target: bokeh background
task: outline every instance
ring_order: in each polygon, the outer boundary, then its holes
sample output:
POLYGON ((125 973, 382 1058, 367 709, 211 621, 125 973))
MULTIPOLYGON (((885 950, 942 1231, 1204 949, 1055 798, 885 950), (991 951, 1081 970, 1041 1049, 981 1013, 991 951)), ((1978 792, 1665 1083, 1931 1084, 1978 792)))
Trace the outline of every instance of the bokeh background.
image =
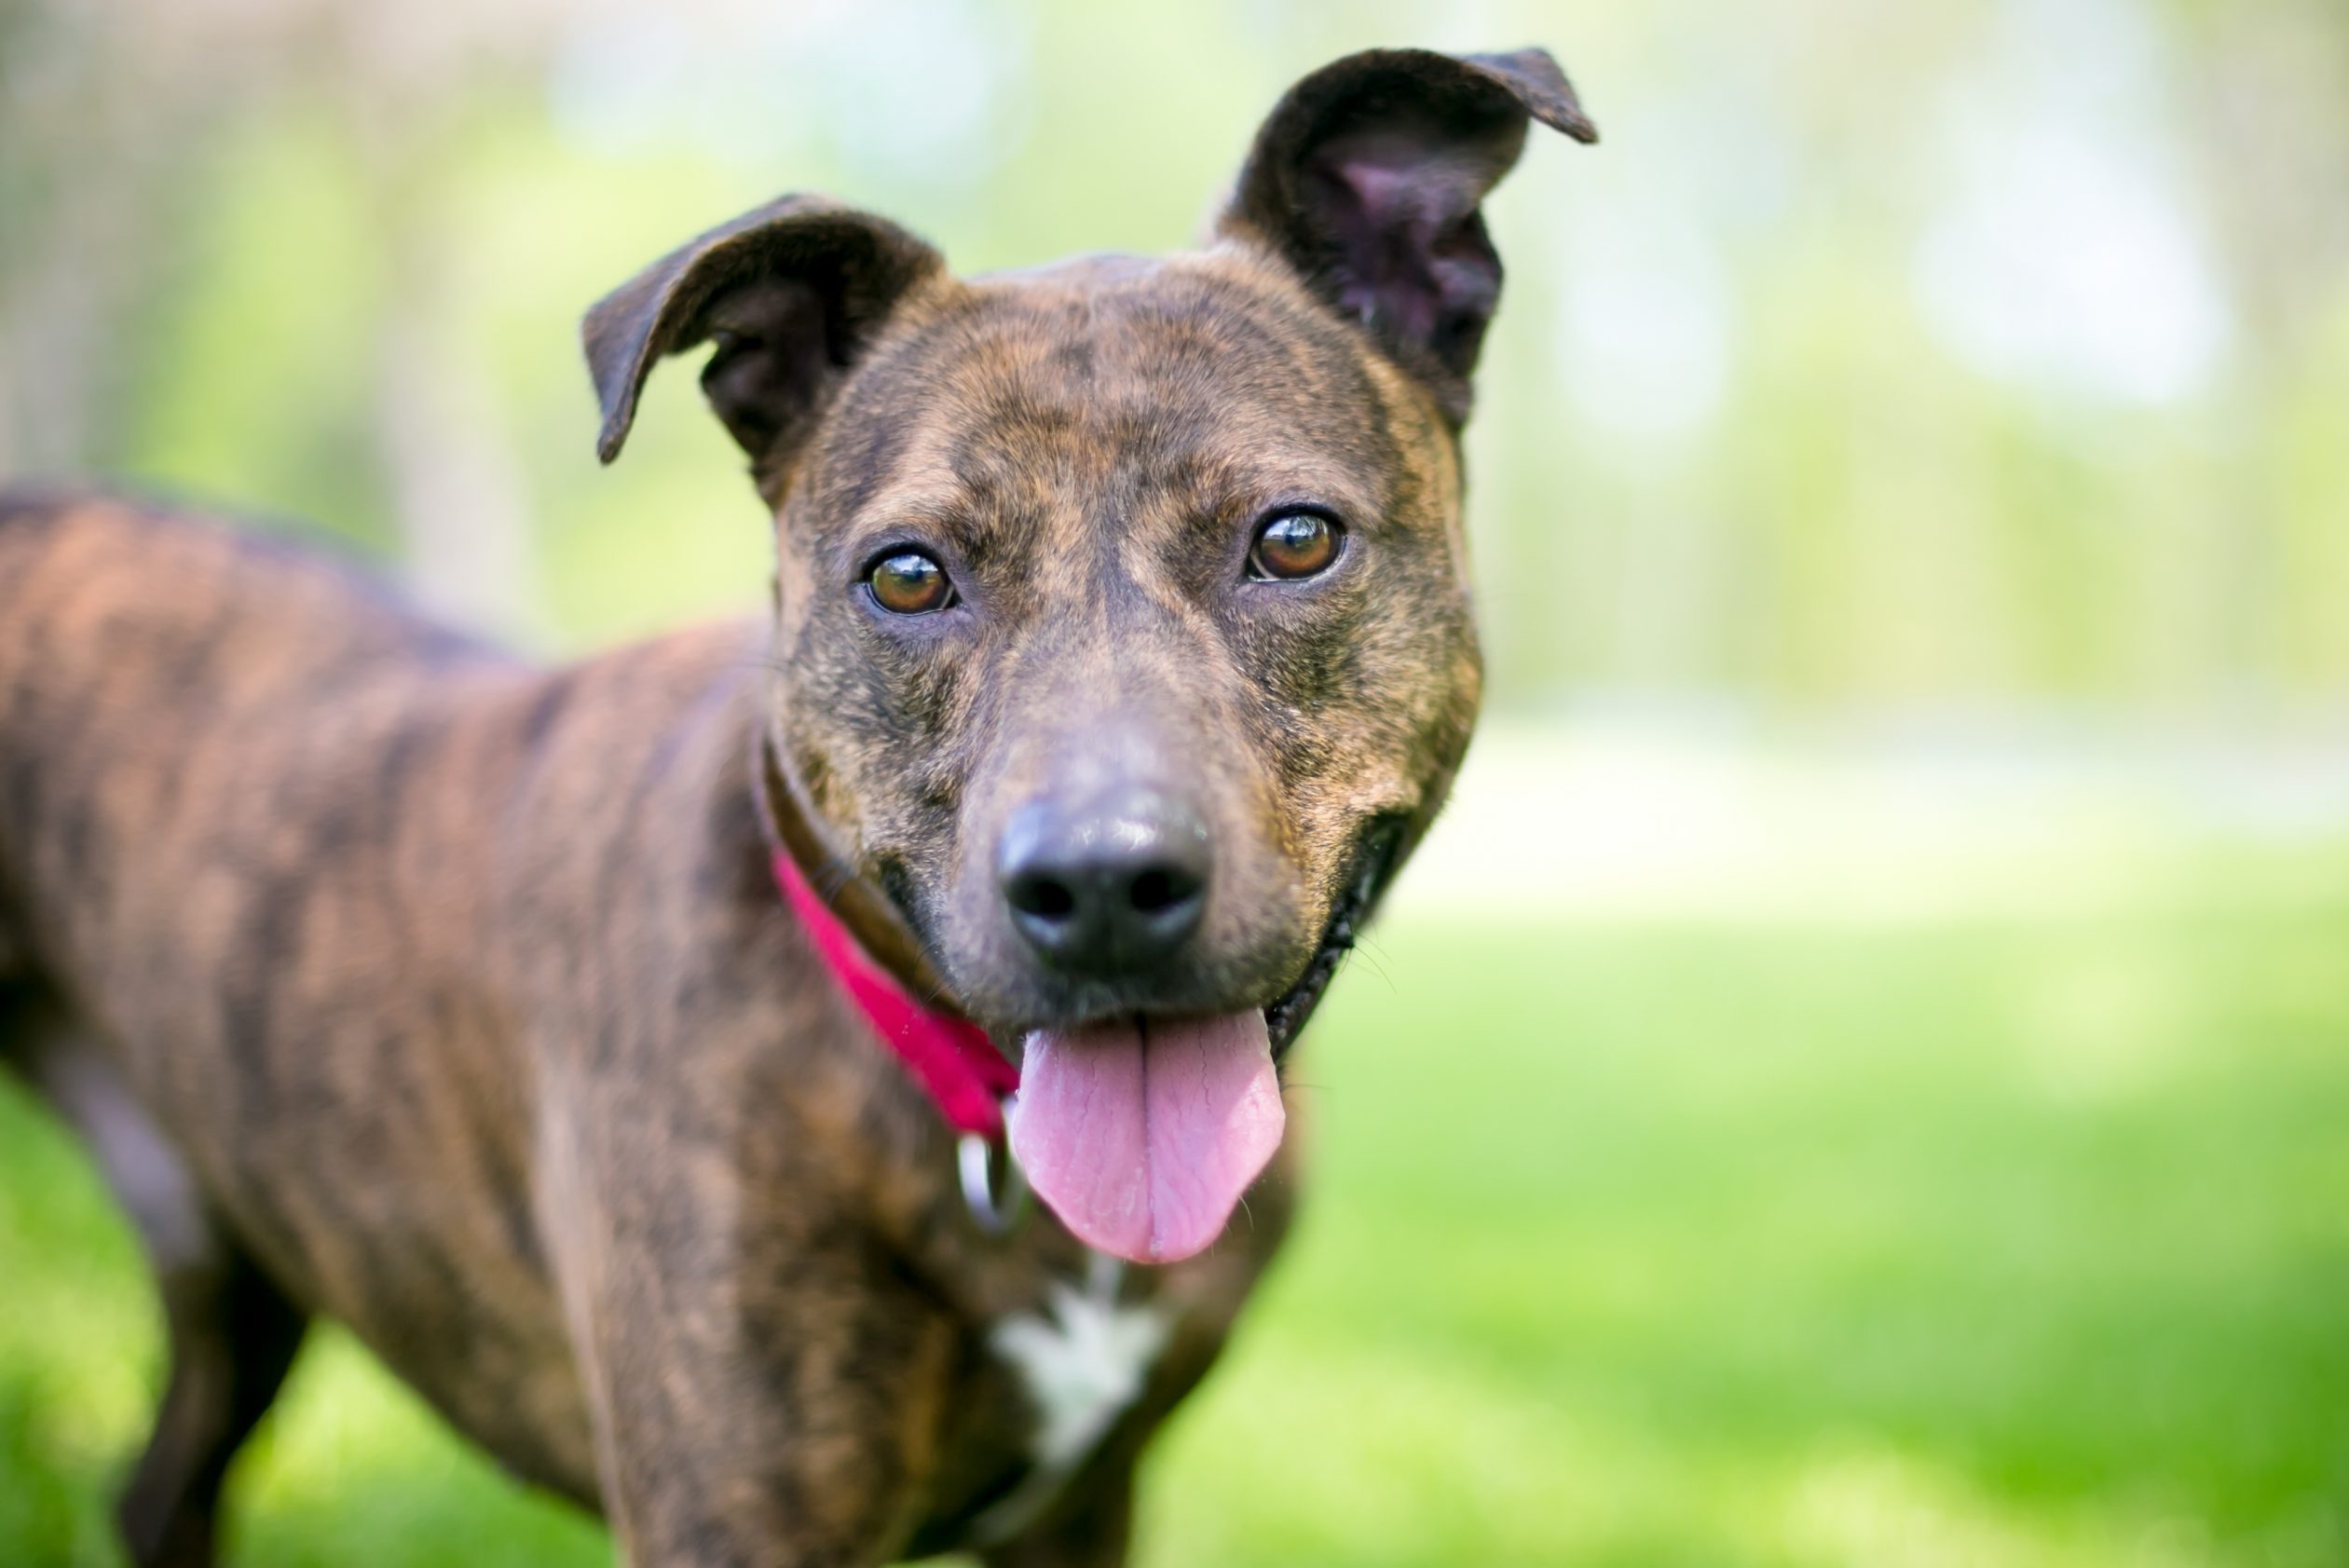
MULTIPOLYGON (((658 377, 625 461, 600 470, 574 324, 585 304, 681 238, 788 188, 822 188, 907 220, 968 270, 1185 241, 1278 90, 1327 57, 1373 43, 1553 48, 1607 137, 1595 151, 1541 140, 1488 212, 1511 276, 1468 448, 1493 708, 1457 803, 1321 1022, 1299 1074, 1320 1172, 1300 1241, 1218 1379, 1170 1432, 1147 1475, 1146 1564, 1669 1564, 1700 1568, 2336 1568, 2349 1558, 2349 13, 2335 0, 1755 0, 1755 4, 1239 0, 1127 7, 1068 0, 740 0, 719 3, 0 0, 0 476, 98 473, 256 513, 372 555, 446 613, 555 654, 760 603, 764 520, 682 368, 658 377)), ((143 1433, 161 1352, 132 1245, 75 1150, 20 1093, 0 1086, 0 1563, 114 1564, 104 1498, 143 1433)), ((345 1336, 324 1331, 234 1481, 237 1561, 271 1566, 606 1562, 601 1533, 460 1450, 345 1336)))

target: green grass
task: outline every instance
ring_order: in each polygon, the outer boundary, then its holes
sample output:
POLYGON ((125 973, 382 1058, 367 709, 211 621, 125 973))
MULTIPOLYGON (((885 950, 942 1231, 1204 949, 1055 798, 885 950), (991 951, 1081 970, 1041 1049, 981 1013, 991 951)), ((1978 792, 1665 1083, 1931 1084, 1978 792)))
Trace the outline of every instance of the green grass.
MULTIPOLYGON (((1297 1074, 1318 1169, 1301 1237, 1223 1370, 1162 1443, 1147 1479, 1144 1562, 1153 1565, 1639 1564, 1723 1568, 2335 1568, 2349 1558, 2349 878, 2242 866, 2133 912, 1884 930, 1571 924, 1539 932, 1395 926, 1348 978, 1297 1074)), ((0 1563, 111 1564, 102 1496, 136 1439, 159 1370, 155 1328, 130 1244, 71 1145, 14 1094, 0 1099, 0 1563)), ((307 1352, 287 1402, 236 1479, 238 1561, 262 1568, 603 1562, 599 1533, 494 1477, 338 1336, 307 1352)))

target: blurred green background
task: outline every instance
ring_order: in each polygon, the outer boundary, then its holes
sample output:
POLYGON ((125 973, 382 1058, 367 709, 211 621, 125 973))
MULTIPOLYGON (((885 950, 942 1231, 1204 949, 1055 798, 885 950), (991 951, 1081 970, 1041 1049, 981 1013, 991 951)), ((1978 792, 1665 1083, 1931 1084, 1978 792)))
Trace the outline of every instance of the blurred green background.
MULTIPOLYGON (((1460 796, 1303 1058, 1319 1179, 1297 1248, 1218 1379, 1170 1432, 1147 1477, 1149 1564, 1670 1564, 1699 1568, 2337 1568, 2349 1555, 2349 23, 2339 0, 1762 0, 1748 6, 1220 0, 1166 7, 968 0, 363 6, 342 0, 0 1, 0 476, 100 472, 325 532, 377 558, 448 614, 554 653, 761 602, 766 543, 758 505, 682 365, 657 378, 625 461, 600 470, 574 323, 588 302, 685 236, 788 188, 822 188, 908 221, 968 270, 1186 241, 1280 88, 1328 57, 1373 43, 1552 48, 1607 136, 1597 150, 1538 141, 1488 214, 1511 274, 1468 441, 1471 514, 1494 702, 1460 796)), ((0 1564, 113 1564, 105 1505, 161 1377, 157 1329, 130 1241, 75 1149, 23 1096, 0 1087, 0 1564)), ((603 1562, 600 1533, 498 1479, 331 1332, 235 1479, 236 1561, 267 1565, 603 1562)))

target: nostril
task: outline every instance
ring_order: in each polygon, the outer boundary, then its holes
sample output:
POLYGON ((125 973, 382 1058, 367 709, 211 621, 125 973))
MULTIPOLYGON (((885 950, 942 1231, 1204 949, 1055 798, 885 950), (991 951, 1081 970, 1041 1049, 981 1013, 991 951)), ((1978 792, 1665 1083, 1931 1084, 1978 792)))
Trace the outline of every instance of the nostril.
POLYGON ((1156 914, 1193 901, 1200 892, 1200 879, 1188 872, 1174 866, 1152 866, 1144 869, 1134 877, 1128 887, 1128 901, 1135 910, 1145 915, 1156 914))
POLYGON ((1015 911, 1039 920, 1064 920, 1074 913, 1076 901, 1073 892, 1066 883, 1046 876, 1032 875, 1013 879, 1004 894, 1015 911))
POLYGON ((1048 965, 1072 975, 1104 978, 1136 977, 1169 961, 1194 935, 1204 920, 1212 865, 1207 831, 1189 806, 1147 789, 1125 788, 1066 808, 1051 797, 1026 803, 1013 812, 997 841, 995 864, 1003 914, 1019 939, 1048 965))

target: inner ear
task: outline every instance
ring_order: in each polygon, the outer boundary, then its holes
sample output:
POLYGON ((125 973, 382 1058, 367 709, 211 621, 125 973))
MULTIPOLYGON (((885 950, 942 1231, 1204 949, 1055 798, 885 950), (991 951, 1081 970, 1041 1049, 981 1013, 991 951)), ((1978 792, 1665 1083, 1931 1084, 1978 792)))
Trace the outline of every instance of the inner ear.
POLYGON ((806 420, 819 404, 832 372, 846 365, 845 353, 836 353, 834 326, 827 320, 825 298, 813 284, 798 280, 778 278, 747 284, 720 298, 708 312, 708 335, 717 347, 699 381, 714 412, 744 451, 757 460, 771 452, 790 429, 806 420))
POLYGON ((1448 372, 1464 377, 1472 370, 1498 296, 1502 266, 1479 211, 1482 196, 1516 159, 1524 136, 1523 116, 1495 116, 1488 126, 1441 126, 1423 116, 1333 138, 1309 158, 1304 177, 1326 225, 1326 284, 1340 310, 1377 335, 1425 348, 1448 372))
POLYGON ((1537 121, 1587 143, 1597 135, 1555 61, 1539 49, 1457 58, 1418 50, 1373 50, 1345 58, 1302 80, 1286 95, 1258 133, 1219 229, 1271 247, 1335 310, 1360 327, 1398 363, 1419 377, 1455 424, 1468 412, 1469 380, 1499 294, 1502 266, 1479 211, 1483 198, 1518 161, 1530 124, 1537 121))

